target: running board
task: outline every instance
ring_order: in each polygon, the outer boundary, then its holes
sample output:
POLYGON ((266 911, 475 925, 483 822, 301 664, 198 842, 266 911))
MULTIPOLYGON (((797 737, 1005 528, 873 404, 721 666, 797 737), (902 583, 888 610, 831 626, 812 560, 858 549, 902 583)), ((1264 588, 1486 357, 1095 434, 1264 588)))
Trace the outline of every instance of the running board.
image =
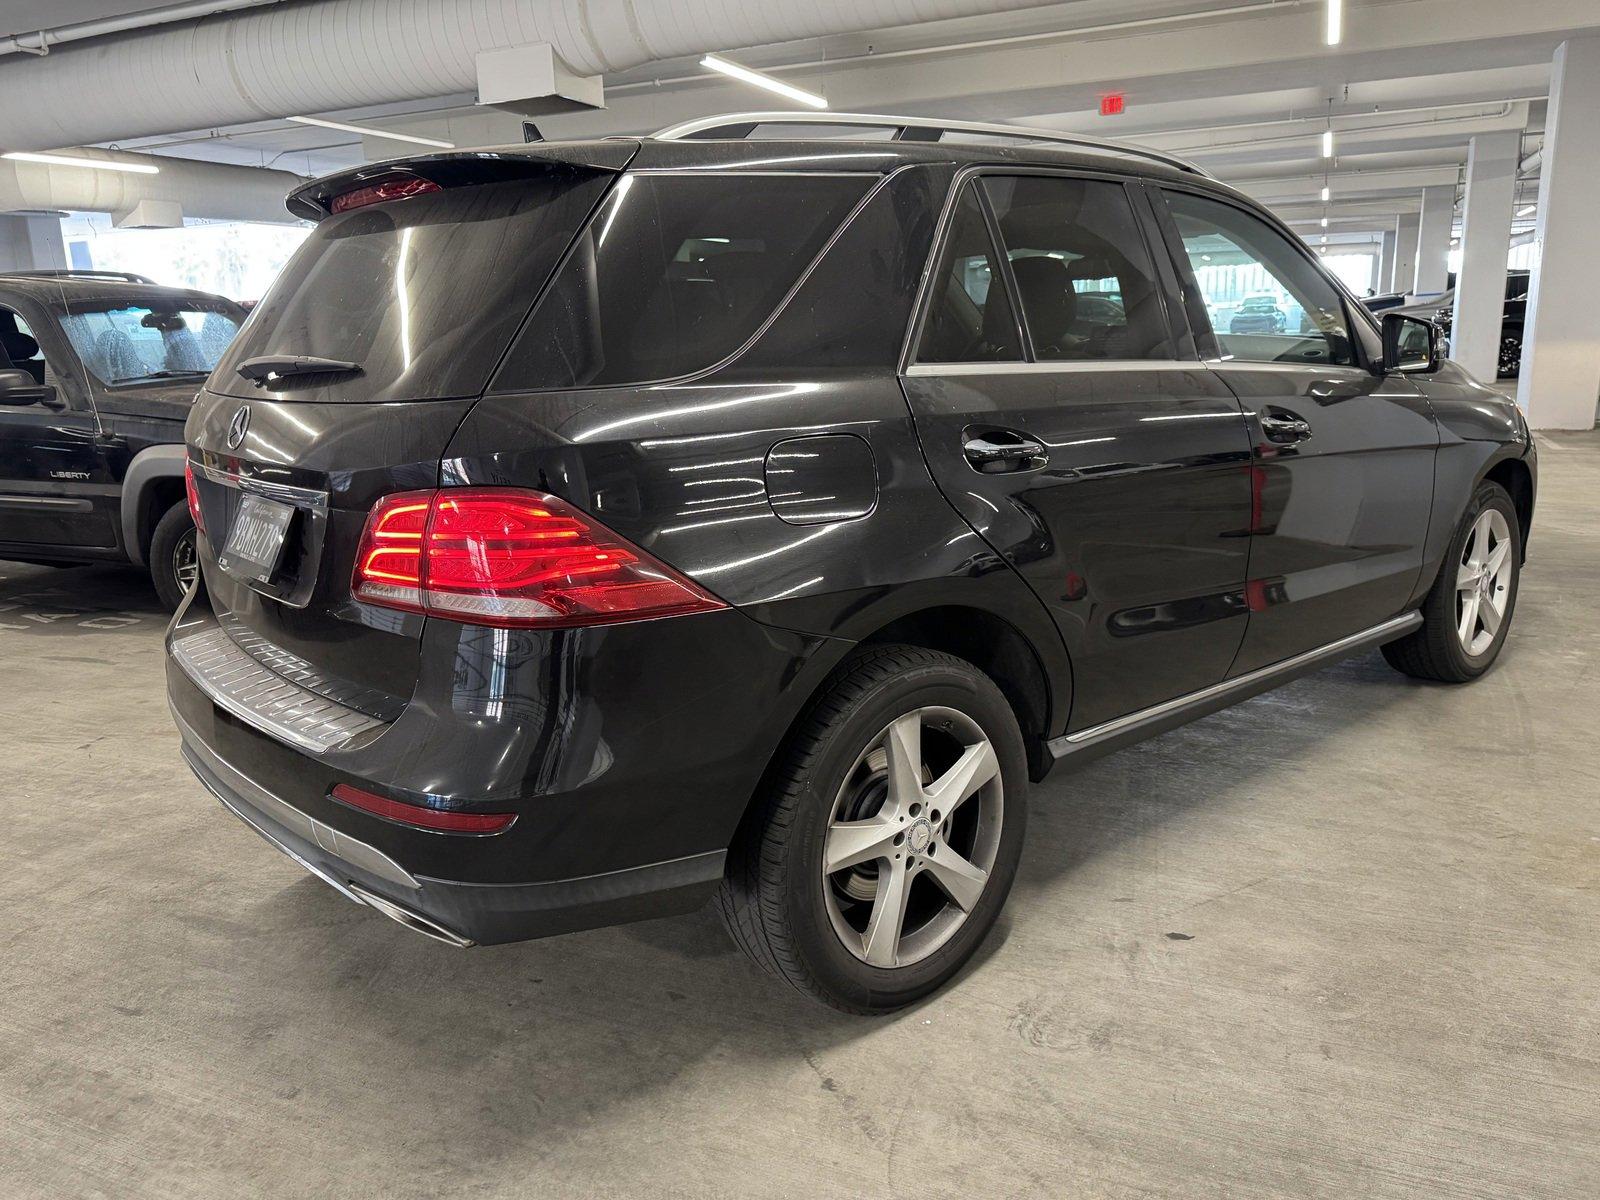
POLYGON ((1056 761, 1071 760, 1076 764, 1171 729, 1271 689, 1314 670, 1393 641, 1419 627, 1423 621, 1421 614, 1413 611, 1356 634, 1247 674, 1048 742, 1048 748, 1056 761))

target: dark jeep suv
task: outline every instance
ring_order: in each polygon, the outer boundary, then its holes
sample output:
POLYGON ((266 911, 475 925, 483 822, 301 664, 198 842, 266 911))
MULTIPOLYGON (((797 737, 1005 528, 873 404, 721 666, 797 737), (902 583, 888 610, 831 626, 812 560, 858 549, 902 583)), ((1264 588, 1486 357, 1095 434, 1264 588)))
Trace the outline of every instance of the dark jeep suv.
POLYGON ((243 309, 218 295, 156 286, 142 277, 114 273, 27 272, 0 275, 0 558, 60 565, 110 561, 146 565, 162 602, 175 609, 197 574, 193 526, 185 500, 183 426, 197 391, 245 319, 243 309))
POLYGON ((1438 358, 1431 325, 1401 316, 1380 328, 1282 225, 1241 195, 1156 152, 1008 130, 829 115, 793 141, 771 114, 702 122, 652 137, 448 152, 364 167, 298 189, 288 206, 318 224, 209 380, 187 428, 207 601, 181 609, 169 631, 169 693, 188 763, 227 807, 339 892, 451 945, 504 942, 717 904, 741 947, 799 989, 849 1011, 892 1010, 940 986, 973 954, 1004 904, 1023 846, 1029 780, 1209 712, 1341 657, 1377 647, 1412 676, 1464 682, 1489 669, 1508 635, 1535 491, 1533 447, 1516 407, 1438 358), (1203 256, 1261 269, 1308 314, 1302 332, 1221 333, 1209 324, 1203 256), (1117 311, 1081 321, 1079 295, 1117 296, 1117 311))

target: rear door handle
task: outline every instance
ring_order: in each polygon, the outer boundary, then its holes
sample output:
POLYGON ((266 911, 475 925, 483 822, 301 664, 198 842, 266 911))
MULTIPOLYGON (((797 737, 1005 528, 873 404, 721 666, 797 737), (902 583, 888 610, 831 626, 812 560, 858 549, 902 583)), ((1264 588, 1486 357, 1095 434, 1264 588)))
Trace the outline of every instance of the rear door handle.
POLYGON ((1279 411, 1269 411, 1261 415, 1260 422, 1264 433, 1268 440, 1278 444, 1288 444, 1307 440, 1314 435, 1310 423, 1291 413, 1279 411))
POLYGON ((963 437, 963 451, 969 463, 981 473, 998 473, 1033 470, 1043 467, 1048 463, 1048 452, 1044 444, 1033 438, 1011 431, 989 431, 978 435, 968 434, 963 437))

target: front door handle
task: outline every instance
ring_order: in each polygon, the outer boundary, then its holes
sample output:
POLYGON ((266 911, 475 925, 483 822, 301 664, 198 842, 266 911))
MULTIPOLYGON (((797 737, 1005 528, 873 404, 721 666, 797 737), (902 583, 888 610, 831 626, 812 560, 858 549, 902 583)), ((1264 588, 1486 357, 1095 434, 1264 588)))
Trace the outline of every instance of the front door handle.
POLYGON ((1274 411, 1270 410, 1260 415, 1260 421, 1264 434, 1268 440, 1277 444, 1290 444, 1307 440, 1314 435, 1310 423, 1292 413, 1285 411, 1274 411))
POLYGON ((1003 430, 963 436, 963 451, 969 463, 981 473, 998 473, 1033 470, 1043 467, 1048 463, 1048 452, 1044 444, 1026 435, 1003 430))

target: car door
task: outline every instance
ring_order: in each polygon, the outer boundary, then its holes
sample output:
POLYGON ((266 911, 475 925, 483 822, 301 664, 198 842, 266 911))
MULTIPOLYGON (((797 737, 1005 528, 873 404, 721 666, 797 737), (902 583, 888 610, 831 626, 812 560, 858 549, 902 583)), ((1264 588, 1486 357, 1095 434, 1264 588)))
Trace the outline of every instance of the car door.
POLYGON ((26 317, 15 308, 0 305, 0 370, 12 373, 9 387, 0 392, 0 549, 24 556, 31 548, 114 548, 117 535, 100 493, 107 490, 95 414, 76 388, 69 388, 48 365, 26 317))
POLYGON ((1250 440, 1240 405, 1225 385, 1173 336, 1164 292, 1176 293, 1176 279, 1159 275, 1147 242, 1140 189, 1115 178, 1073 174, 1008 172, 971 175, 962 182, 949 215, 904 385, 929 465, 945 496, 1034 589, 1062 634, 1074 667, 1070 730, 1080 730, 1221 681, 1244 635, 1250 489, 1250 440))
POLYGON ((1415 590, 1428 532, 1438 431, 1427 401, 1406 378, 1373 371, 1349 302, 1304 245, 1240 204, 1189 189, 1160 188, 1164 233, 1185 276, 1191 325, 1201 331, 1210 366, 1242 402, 1250 420, 1254 449, 1248 629, 1232 674, 1245 673, 1375 626, 1401 613, 1415 590), (1284 331, 1231 333, 1228 314, 1238 295, 1268 290, 1288 317, 1284 331))

